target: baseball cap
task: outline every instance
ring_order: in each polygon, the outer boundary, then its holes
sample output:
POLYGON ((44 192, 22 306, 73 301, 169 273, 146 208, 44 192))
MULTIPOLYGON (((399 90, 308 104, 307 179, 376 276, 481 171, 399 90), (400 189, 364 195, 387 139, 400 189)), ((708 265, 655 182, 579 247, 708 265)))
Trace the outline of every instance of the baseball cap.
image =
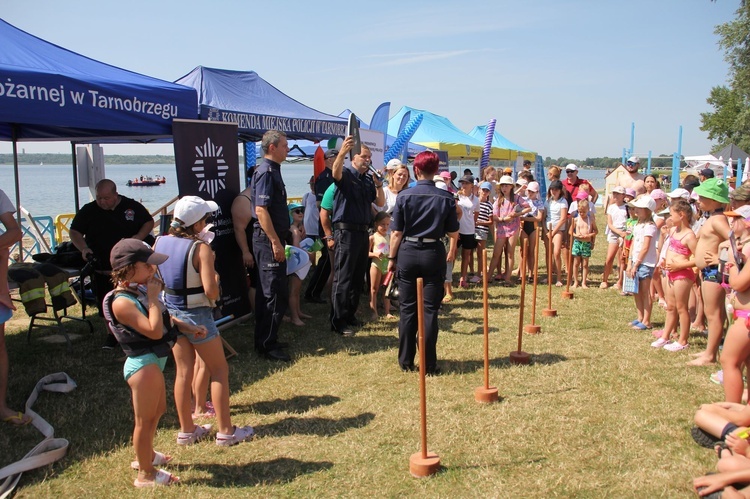
POLYGON ((576 194, 574 200, 579 201, 579 200, 588 199, 588 194, 585 192, 587 191, 579 190, 576 194))
POLYGON ((700 196, 722 203, 729 203, 728 190, 728 185, 722 179, 708 178, 701 184, 694 188, 693 192, 698 194, 700 196))
POLYGON ((577 171, 578 169, 577 165, 571 163, 567 165, 566 164, 565 171, 577 171))
POLYGON ((681 198, 686 200, 690 198, 690 192, 683 188, 676 188, 671 192, 667 194, 667 198, 674 199, 681 198))
POLYGON ((508 167, 504 168, 503 173, 507 175, 512 174, 513 170, 511 169, 513 168, 508 167))
POLYGON ((626 194, 626 191, 624 187, 620 186, 617 186, 612 189, 612 193, 615 194, 626 194))
POLYGON ((699 171, 699 175, 703 176, 707 178, 713 178, 715 177, 715 173, 712 169, 708 168, 705 168, 699 171))
POLYGON ((400 159, 395 158, 389 161, 386 165, 386 170, 395 170, 405 165, 399 160, 400 159))
POLYGON ((448 171, 443 171, 438 175, 444 179, 451 179, 451 173, 448 171))
POLYGON ((288 210, 291 211, 295 209, 302 208, 304 209, 303 205, 299 203, 293 202, 288 204, 288 210))
POLYGON ((465 175, 459 179, 459 183, 474 183, 474 177, 471 175, 465 175))
POLYGON ((742 218, 746 220, 750 219, 750 205, 743 205, 731 211, 725 211, 724 213, 727 217, 731 217, 742 218))
POLYGON ((529 191, 535 192, 539 192, 540 187, 538 182, 534 181, 533 181, 528 184, 527 189, 529 191))
POLYGON ((693 178, 683 181, 682 187, 688 190, 691 190, 700 185, 700 180, 694 177, 693 178))
POLYGON ((654 200, 647 194, 642 194, 637 197, 632 201, 628 203, 628 206, 635 208, 646 208, 653 212, 656 208, 656 204, 654 200))
POLYGON ((512 177, 508 175, 505 175, 501 177, 498 183, 502 185, 505 184, 509 185, 513 185, 514 183, 512 177))
POLYGON ((328 149, 324 154, 324 158, 327 159, 334 158, 339 155, 339 150, 335 149, 328 149))
POLYGON ((625 195, 628 196, 635 198, 636 196, 636 192, 634 189, 630 188, 626 188, 625 191, 625 195))
POLYGON ((524 160, 523 163, 524 166, 531 165, 531 161, 529 160, 524 160))
POLYGON ((213 201, 203 199, 198 196, 184 196, 176 202, 173 215, 175 220, 179 222, 184 226, 188 227, 198 222, 207 214, 217 211, 219 207, 217 203, 213 201))
POLYGON ((632 156, 627 159, 627 163, 634 163, 632 164, 640 163, 640 158, 637 156, 632 156))
POLYGON ((479 185, 482 190, 486 189, 488 190, 492 190, 492 184, 489 182, 483 182, 479 185))
POLYGON ((127 238, 119 241, 112 249, 110 255, 110 263, 113 270, 118 270, 128 265, 140 262, 156 265, 162 264, 168 259, 168 255, 154 252, 148 244, 140 240, 132 238, 127 238))
POLYGON ((662 199, 666 199, 667 195, 662 189, 658 189, 658 188, 653 190, 650 194, 651 198, 655 200, 662 199))

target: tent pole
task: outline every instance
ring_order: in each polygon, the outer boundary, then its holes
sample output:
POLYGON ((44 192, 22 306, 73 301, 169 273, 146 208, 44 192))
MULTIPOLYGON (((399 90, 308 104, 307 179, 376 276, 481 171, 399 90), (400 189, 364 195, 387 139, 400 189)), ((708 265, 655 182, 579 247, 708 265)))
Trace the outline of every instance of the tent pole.
POLYGON ((78 180, 77 181, 78 173, 76 151, 76 144, 71 141, 72 159, 73 175, 74 191, 74 195, 75 213, 77 214, 79 210, 79 203, 78 180))
MULTIPOLYGON (((19 171, 17 147, 17 125, 13 124, 12 127, 12 144, 14 168, 15 195, 17 222, 20 229, 22 227, 21 214, 20 189, 19 176, 19 171)), ((24 261, 23 254, 23 241, 22 239, 18 242, 19 248, 20 262, 24 261)))

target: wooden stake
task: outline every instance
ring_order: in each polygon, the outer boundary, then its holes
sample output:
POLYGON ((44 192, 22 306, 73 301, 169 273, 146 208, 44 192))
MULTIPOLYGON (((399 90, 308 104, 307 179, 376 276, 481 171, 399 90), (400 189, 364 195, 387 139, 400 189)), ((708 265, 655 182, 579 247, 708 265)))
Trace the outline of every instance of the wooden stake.
POLYGON ((542 242, 541 237, 541 226, 537 226, 535 233, 534 265, 533 276, 533 296, 532 305, 531 324, 526 325, 524 329, 527 334, 537 334, 541 332, 541 326, 535 323, 536 315, 537 293, 539 261, 538 262, 539 248, 542 242))
POLYGON ((440 460, 437 454, 427 452, 426 389, 425 381, 426 373, 426 362, 424 328, 424 311, 423 278, 417 278, 417 303, 418 325, 418 339, 420 363, 419 370, 420 404, 420 421, 421 451, 410 456, 410 471, 411 475, 418 478, 429 476, 437 472, 440 468, 440 460))
POLYGON ((484 385, 475 389, 475 401, 482 403, 490 403, 498 401, 498 388, 489 386, 489 331, 488 302, 489 298, 488 293, 487 250, 483 249, 481 255, 481 264, 483 268, 483 309, 484 323, 483 327, 484 347, 484 385))
MULTIPOLYGON (((510 362, 513 364, 528 364, 530 361, 530 357, 528 353, 522 351, 522 337, 524 317, 524 308, 526 281, 525 277, 521 280, 521 292, 519 310, 519 315, 517 339, 517 350, 510 352, 510 362)), ((527 257, 526 253, 528 241, 524 240, 522 244, 522 254, 520 266, 520 275, 525 276, 526 271, 527 257)))
POLYGON ((569 239, 568 237, 569 244, 567 266, 567 283, 566 290, 562 292, 562 298, 567 299, 574 299, 574 293, 570 291, 571 280, 572 270, 572 262, 573 258, 572 253, 573 231, 573 219, 570 217, 569 239))
POLYGON ((556 317, 558 312, 554 309, 552 309, 552 267, 553 243, 550 229, 547 233, 548 237, 547 265, 548 285, 548 307, 542 311, 542 315, 546 317, 556 317))

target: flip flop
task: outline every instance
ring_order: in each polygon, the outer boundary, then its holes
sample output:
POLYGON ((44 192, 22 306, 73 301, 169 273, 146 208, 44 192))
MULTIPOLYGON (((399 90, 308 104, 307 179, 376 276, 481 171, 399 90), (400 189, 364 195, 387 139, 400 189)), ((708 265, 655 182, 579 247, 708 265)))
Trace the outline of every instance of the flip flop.
MULTIPOLYGON (((172 457, 168 457, 163 453, 156 451, 154 451, 154 458, 152 464, 155 466, 163 466, 169 464, 173 459, 172 457)), ((131 468, 134 470, 139 470, 139 464, 137 460, 131 461, 131 468)))
POLYGON ((637 319, 636 319, 630 322, 631 327, 632 326, 635 326, 639 324, 641 322, 637 319))
POLYGON ((9 424, 13 426, 23 426, 28 425, 32 420, 31 416, 27 418, 29 419, 24 419, 25 414, 24 414, 19 411, 15 414, 2 419, 2 422, 9 424))
POLYGON ((646 325, 639 321, 638 321, 631 327, 636 330, 645 330, 652 329, 652 326, 650 326, 646 325))

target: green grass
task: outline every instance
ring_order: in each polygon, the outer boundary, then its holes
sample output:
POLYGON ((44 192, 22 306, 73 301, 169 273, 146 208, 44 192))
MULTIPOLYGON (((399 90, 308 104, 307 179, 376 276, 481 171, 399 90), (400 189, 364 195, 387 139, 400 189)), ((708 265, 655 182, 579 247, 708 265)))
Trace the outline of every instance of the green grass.
MULTIPOLYGON (((722 389, 707 380, 712 368, 687 368, 688 354, 650 349, 651 333, 631 330, 626 324, 635 317, 633 301, 612 290, 576 290, 574 300, 562 301, 559 289, 553 289, 553 305, 560 317, 539 320, 543 334, 523 337, 523 350, 533 355, 531 366, 511 366, 507 355, 516 348, 520 288, 490 287, 490 382, 500 390, 501 402, 489 405, 475 403, 473 391, 483 383, 481 287, 456 291, 456 298, 441 315, 438 354, 445 375, 427 379, 429 450, 440 455, 443 471, 428 479, 413 479, 408 472, 409 456, 419 450, 418 375, 398 370, 396 321, 366 325, 355 338, 341 338, 328 331, 326 306, 305 305, 315 316, 304 329, 283 325, 280 339, 290 342, 294 363, 278 364, 259 358, 252 350, 252 323, 227 330, 223 335, 240 354, 229 361, 233 422, 254 425, 259 436, 252 442, 220 449, 211 441, 186 448, 176 446, 177 421, 172 394, 174 364, 167 365, 168 409, 159 426, 155 447, 176 457, 169 469, 181 477, 182 485, 157 491, 161 497, 293 497, 297 496, 396 497, 689 497, 692 478, 714 469, 714 454, 693 444, 688 431, 698 404, 723 399, 722 389)), ((129 393, 116 355, 102 351, 103 325, 97 318, 94 336, 83 329, 70 354, 63 345, 41 342, 37 331, 27 345, 24 314, 17 314, 6 333, 11 360, 10 403, 20 408, 39 377, 64 370, 80 385, 70 395, 44 393, 34 409, 55 427, 56 435, 72 442, 67 457, 52 466, 23 475, 16 497, 129 497, 142 494, 131 486, 136 474, 128 468, 133 455, 130 441, 133 418, 129 393)), ((0 425, 0 467, 22 456, 42 438, 34 428, 0 425)), ((691 353, 706 345, 700 336, 691 336, 691 353)), ((540 287, 538 311, 546 307, 546 287, 540 287)), ((605 244, 599 244, 592 262, 602 262, 605 244)), ((655 307, 655 323, 663 323, 663 312, 655 307)), ((527 321, 531 302, 531 288, 527 289, 527 321)), ((596 279, 601 266, 592 265, 596 279)))

